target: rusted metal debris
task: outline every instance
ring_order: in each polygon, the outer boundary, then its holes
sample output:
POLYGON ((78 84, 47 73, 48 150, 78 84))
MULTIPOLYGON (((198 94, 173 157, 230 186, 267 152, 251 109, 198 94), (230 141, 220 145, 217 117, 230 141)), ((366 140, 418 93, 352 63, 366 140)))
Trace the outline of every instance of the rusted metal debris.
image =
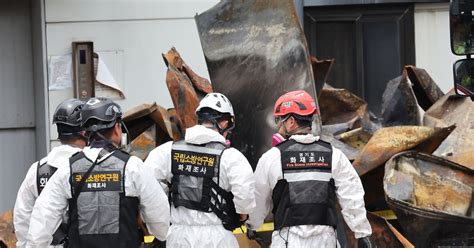
POLYGON ((145 160, 150 152, 157 146, 158 141, 158 137, 156 137, 156 130, 155 125, 153 125, 147 130, 143 132, 131 142, 131 150, 130 154, 138 157, 143 160, 145 160))
POLYGON ((186 64, 177 51, 173 46, 167 54, 163 54, 165 64, 168 66, 171 64, 179 70, 185 73, 198 93, 202 93, 204 96, 209 93, 213 92, 212 86, 208 79, 202 77, 197 74, 186 64))
MULTIPOLYGON (((386 220, 374 214, 367 212, 367 219, 368 219, 372 229, 372 234, 370 238, 373 247, 384 248, 414 248, 414 246, 386 220)), ((344 221, 344 229, 346 236, 347 240, 346 247, 357 247, 357 242, 352 231, 344 221)))
POLYGON ((439 157, 414 151, 409 151, 395 155, 385 165, 384 189, 387 202, 396 214, 398 221, 405 232, 407 238, 417 247, 461 246, 474 244, 474 200, 473 196, 474 178, 474 171, 455 163, 439 157))
POLYGON ((176 120, 174 116, 175 111, 171 109, 172 110, 167 110, 160 106, 155 103, 150 104, 142 104, 131 109, 127 111, 124 115, 124 121, 130 133, 131 139, 132 140, 139 136, 142 133, 150 128, 153 124, 157 124, 161 131, 158 135, 164 140, 178 140, 182 138, 181 132, 177 126, 176 120))
POLYGON ((419 110, 418 103, 406 70, 404 70, 401 76, 391 80, 388 82, 382 97, 382 110, 381 110, 383 126, 416 125, 421 125, 421 116, 419 110))
POLYGON ((450 160, 458 162, 467 167, 474 168, 474 156, 472 152, 474 149, 474 102, 469 98, 459 97, 455 95, 454 91, 450 91, 437 102, 425 113, 423 121, 425 126, 439 127, 443 127, 456 124, 456 129, 446 139, 433 154, 444 157, 450 160))
POLYGON ((369 132, 361 127, 341 134, 337 136, 336 137, 336 138, 353 147, 359 150, 362 150, 368 142, 372 136, 374 134, 369 132))
POLYGON ((212 91, 212 86, 207 80, 194 73, 185 63, 175 48, 173 48, 165 54, 163 56, 164 61, 168 68, 166 78, 166 82, 176 111, 181 128, 185 129, 197 124, 197 119, 195 112, 201 98, 206 94, 212 91))
MULTIPOLYGON (((259 157, 271 147, 271 135, 277 131, 273 119, 273 105, 279 96, 291 90, 307 90, 312 96, 316 96, 313 73, 311 67, 310 57, 304 34, 294 7, 293 1, 283 0, 266 1, 256 0, 237 1, 225 0, 220 2, 210 9, 196 16, 196 21, 201 42, 214 90, 225 94, 232 102, 236 116, 236 126, 232 140, 232 144, 246 156, 251 164, 255 166, 259 157)), ((320 129, 319 120, 316 125, 320 129)))
POLYGON ((364 100, 352 93, 345 89, 338 88, 334 88, 327 84, 325 84, 321 91, 319 98, 319 104, 321 111, 321 117, 323 125, 331 125, 341 123, 346 123, 351 121, 355 118, 361 119, 368 114, 367 104, 364 100))
POLYGON ((143 104, 135 107, 127 111, 124 115, 124 122, 127 127, 128 128, 131 142, 132 154, 144 159, 145 159, 150 151, 157 146, 171 140, 179 140, 183 136, 181 131, 178 127, 179 123, 175 115, 174 110, 167 110, 155 103, 151 104, 143 104))
POLYGON ((340 123, 327 125, 323 125, 322 128, 323 133, 331 134, 333 135, 337 135, 342 133, 347 132, 353 129, 354 129, 355 125, 360 119, 360 117, 359 116, 355 116, 354 118, 344 123, 340 123))
POLYGON ((327 80, 327 78, 332 67, 334 63, 335 59, 319 60, 315 57, 311 55, 310 59, 312 67, 314 78, 315 85, 317 94, 319 99, 321 91, 323 87, 327 80))
POLYGON ((376 131, 353 164, 359 175, 361 176, 385 163, 390 157, 397 153, 411 149, 415 149, 421 151, 429 153, 433 152, 446 137, 454 130, 455 126, 453 126, 442 128, 436 128, 421 126, 398 126, 382 128, 376 131))
POLYGON ((329 125, 323 125, 323 131, 321 134, 321 139, 332 144, 335 147, 341 150, 346 156, 350 161, 354 161, 357 157, 358 158, 362 149, 367 143, 370 138, 373 134, 373 131, 370 130, 363 127, 353 129, 353 125, 361 120, 359 117, 355 117, 354 119, 348 122, 344 123, 329 125))
POLYGON ((367 103, 362 99, 347 90, 334 88, 327 84, 325 84, 320 93, 319 98, 323 126, 321 135, 322 139, 330 143, 335 147, 339 149, 352 161, 359 157, 362 146, 368 141, 364 140, 368 135, 371 136, 376 130, 380 128, 380 123, 376 119, 371 117, 371 114, 367 107, 367 103), (362 136, 354 134, 367 134, 362 136), (355 129, 360 130, 350 132, 355 129))
POLYGON ((325 133, 321 134, 321 140, 331 143, 331 145, 341 150, 351 162, 354 160, 359 156, 360 152, 359 150, 335 138, 333 135, 329 134, 323 134, 325 133))
POLYGON ((10 210, 8 211, 3 213, 0 217, 0 247, 16 247, 16 237, 14 232, 13 219, 13 212, 14 211, 10 210))
POLYGON ((446 156, 444 157, 452 161, 468 168, 472 170, 474 170, 474 148, 473 146, 471 150, 468 149, 462 152, 457 152, 454 154, 450 156, 446 156))
POLYGON ((410 65, 404 67, 404 71, 406 71, 410 80, 412 84, 413 91, 421 108, 426 111, 427 110, 444 95, 444 94, 438 86, 426 71, 426 70, 410 65))

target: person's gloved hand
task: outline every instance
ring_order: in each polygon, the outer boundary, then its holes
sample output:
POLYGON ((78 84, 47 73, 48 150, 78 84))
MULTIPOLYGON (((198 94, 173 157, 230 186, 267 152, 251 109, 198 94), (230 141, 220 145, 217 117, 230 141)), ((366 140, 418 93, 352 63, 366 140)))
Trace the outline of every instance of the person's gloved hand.
POLYGON ((370 236, 366 236, 368 237, 359 238, 358 241, 358 247, 361 248, 372 248, 372 245, 370 240, 370 236))
POLYGON ((252 228, 248 225, 246 225, 247 231, 247 233, 246 234, 248 239, 250 240, 254 240, 256 237, 257 232, 255 230, 251 229, 252 228))

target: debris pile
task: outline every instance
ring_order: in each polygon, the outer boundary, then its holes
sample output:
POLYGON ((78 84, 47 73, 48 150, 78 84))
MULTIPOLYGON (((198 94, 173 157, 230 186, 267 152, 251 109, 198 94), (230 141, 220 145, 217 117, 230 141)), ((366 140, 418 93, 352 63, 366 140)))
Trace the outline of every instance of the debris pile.
MULTIPOLYGON (((322 137, 346 153, 361 177, 366 194, 365 199, 367 209, 377 214, 388 207, 394 211, 396 218, 389 220, 392 230, 399 232, 398 241, 387 244, 381 241, 391 239, 373 236, 372 241, 382 247, 398 247, 404 236, 410 242, 417 247, 430 247, 440 245, 472 245, 474 241, 474 209, 474 200, 472 196, 474 184, 474 148, 472 123, 474 123, 474 103, 468 98, 460 98, 452 91, 444 95, 425 70, 407 65, 400 76, 388 82, 382 98, 382 118, 376 118, 368 111, 366 102, 344 89, 336 89, 325 85, 319 95, 322 119, 322 137)), ((379 228, 373 218, 369 218, 375 234, 379 228)), ((347 235, 348 244, 352 239, 347 235)), ((405 241, 402 246, 408 246, 405 241)))
POLYGON ((213 92, 211 83, 206 79, 196 74, 183 60, 177 50, 173 47, 165 54, 163 54, 164 63, 168 68, 166 76, 166 83, 171 96, 174 108, 166 109, 154 103, 150 104, 143 104, 127 111, 124 116, 124 121, 130 132, 132 154, 144 159, 153 148, 170 140, 178 140, 184 137, 184 132, 186 128, 193 126, 197 123, 197 117, 195 112, 200 100, 208 93, 213 92))
POLYGON ((10 210, 0 215, 0 247, 16 247, 16 237, 14 232, 13 219, 13 212, 14 211, 10 210))
MULTIPOLYGON (((324 83, 335 60, 320 60, 310 56, 292 1, 276 0, 269 6, 264 6, 262 1, 224 1, 196 17, 197 26, 212 83, 196 74, 184 61, 174 47, 162 56, 167 67, 166 82, 175 108, 166 109, 154 103, 140 105, 125 112, 124 121, 129 130, 133 154, 144 159, 153 148, 168 141, 183 139, 185 129, 198 123, 194 112, 201 98, 214 89, 227 95, 233 104, 236 115, 236 126, 231 144, 244 153, 254 168, 261 154, 271 147, 271 135, 277 131, 273 116, 273 104, 282 93, 302 88, 317 97, 320 115, 314 125, 321 138, 344 152, 362 179, 365 191, 365 201, 373 231, 371 241, 378 247, 427 247, 447 245, 474 245, 474 199, 473 195, 474 179, 474 104, 471 99, 455 96, 453 91, 444 94, 424 69, 406 65, 400 76, 389 81, 382 97, 382 110, 380 118, 370 112, 366 101, 345 89, 338 89, 324 83), (389 208, 393 216, 387 217, 386 213, 389 208)), ((7 212, 5 221, 0 221, 0 240, 10 247, 12 229, 11 220, 7 212)), ((356 241, 347 227, 342 227, 346 232, 344 243, 351 247, 355 246, 356 241)), ((239 243, 245 247, 258 247, 255 242, 242 242, 243 234, 239 234, 239 243)), ((267 240, 271 238, 268 232, 259 237, 267 240)))

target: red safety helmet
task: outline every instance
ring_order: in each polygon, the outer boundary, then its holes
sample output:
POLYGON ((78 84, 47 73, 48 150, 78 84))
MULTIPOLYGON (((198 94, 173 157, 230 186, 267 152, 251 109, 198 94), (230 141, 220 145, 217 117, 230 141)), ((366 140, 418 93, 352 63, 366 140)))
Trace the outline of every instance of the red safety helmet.
POLYGON ((311 116, 317 114, 317 110, 315 102, 312 96, 303 90, 298 90, 296 91, 292 91, 285 94, 278 98, 275 104, 274 109, 274 116, 285 116, 289 114, 295 114, 301 116, 311 116))

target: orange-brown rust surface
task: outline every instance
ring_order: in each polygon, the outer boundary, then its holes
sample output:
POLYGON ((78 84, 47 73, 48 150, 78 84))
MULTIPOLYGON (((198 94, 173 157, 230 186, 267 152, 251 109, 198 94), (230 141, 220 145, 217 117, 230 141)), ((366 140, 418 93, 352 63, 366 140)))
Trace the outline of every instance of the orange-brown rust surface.
POLYGON ((430 153, 439 146, 439 145, 452 131, 455 127, 440 128, 436 128, 421 126, 394 126, 380 129, 376 131, 353 164, 359 174, 362 175, 383 164, 391 157, 397 153, 411 149, 416 149, 425 152, 430 153))

